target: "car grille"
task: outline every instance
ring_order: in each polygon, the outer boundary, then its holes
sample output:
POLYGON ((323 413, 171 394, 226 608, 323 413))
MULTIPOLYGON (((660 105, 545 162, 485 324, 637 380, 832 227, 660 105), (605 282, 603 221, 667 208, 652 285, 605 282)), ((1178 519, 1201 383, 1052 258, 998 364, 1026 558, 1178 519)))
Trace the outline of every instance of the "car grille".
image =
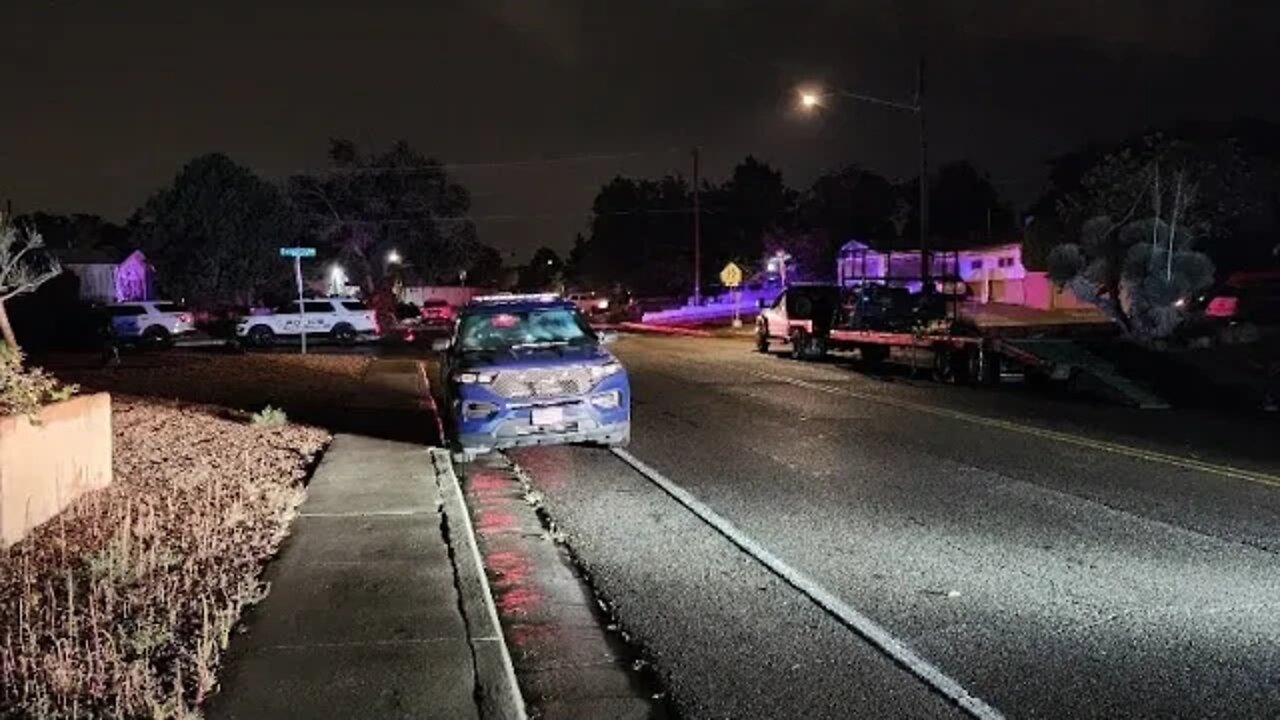
POLYGON ((492 391, 501 396, 510 398, 552 397, 570 395, 578 395, 588 392, 591 386, 590 371, 585 366, 565 368, 533 369, 500 372, 492 385, 492 391))

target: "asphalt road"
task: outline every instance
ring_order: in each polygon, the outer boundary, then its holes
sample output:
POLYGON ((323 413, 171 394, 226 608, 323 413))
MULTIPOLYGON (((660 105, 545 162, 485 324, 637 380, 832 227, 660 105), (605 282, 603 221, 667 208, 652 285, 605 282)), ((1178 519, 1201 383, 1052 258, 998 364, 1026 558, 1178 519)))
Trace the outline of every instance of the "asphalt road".
MULTIPOLYGON (((752 354, 742 341, 630 336, 616 346, 633 378, 635 427, 632 454, 717 512, 762 547, 870 621, 974 696, 1007 717, 1278 717, 1280 709, 1280 424, 1262 417, 1235 420, 1094 406, 1015 391, 948 387, 904 377, 867 377, 837 363, 814 365, 752 354)), ((600 449, 548 448, 510 453, 528 473, 578 558, 625 628, 651 657, 685 716, 721 718, 964 717, 955 705, 721 535, 618 457, 600 449)))

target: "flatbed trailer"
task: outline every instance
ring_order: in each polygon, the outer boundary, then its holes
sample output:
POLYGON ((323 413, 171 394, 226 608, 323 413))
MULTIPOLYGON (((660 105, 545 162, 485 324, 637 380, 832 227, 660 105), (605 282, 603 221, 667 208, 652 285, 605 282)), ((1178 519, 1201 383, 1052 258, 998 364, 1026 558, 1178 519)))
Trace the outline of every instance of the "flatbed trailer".
POLYGON ((1014 374, 1047 379, 1070 380, 1090 364, 1087 360, 1070 357, 1054 346, 1055 341, 1012 336, 1002 329, 985 329, 960 320, 956 312, 908 327, 881 329, 850 327, 853 320, 843 309, 826 307, 818 300, 822 293, 832 292, 829 286, 794 286, 777 299, 771 307, 762 309, 757 321, 757 349, 766 352, 773 343, 787 348, 791 357, 801 360, 819 360, 830 352, 847 351, 857 352, 864 364, 872 367, 888 362, 907 362, 914 367, 926 367, 936 379, 946 382, 995 384, 1004 376, 1014 374), (815 323, 814 316, 825 318, 829 315, 831 319, 815 323), (787 297, 793 294, 801 296, 797 302, 787 297))

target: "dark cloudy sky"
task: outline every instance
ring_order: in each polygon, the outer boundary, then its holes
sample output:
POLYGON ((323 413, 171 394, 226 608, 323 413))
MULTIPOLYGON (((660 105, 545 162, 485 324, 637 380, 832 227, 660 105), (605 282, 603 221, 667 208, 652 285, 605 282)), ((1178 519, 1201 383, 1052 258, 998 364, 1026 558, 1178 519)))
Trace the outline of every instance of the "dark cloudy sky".
POLYGON ((917 163, 911 119, 880 108, 839 103, 815 121, 792 112, 793 87, 802 80, 908 100, 911 96, 916 55, 927 50, 934 159, 969 158, 989 169, 1009 196, 1023 202, 1038 191, 1043 159, 1088 138, 1113 138, 1152 123, 1250 114, 1280 120, 1280 3, 1269 0, 424 0, 417 2, 275 3, 114 0, 7 0, 0 22, 0 198, 12 198, 16 210, 91 211, 121 220, 194 154, 219 149, 271 178, 322 165, 329 136, 381 145, 399 137, 452 163, 472 191, 482 239, 523 257, 540 243, 563 249, 585 224, 593 191, 613 174, 688 171, 688 147, 702 145, 708 174, 718 177, 748 151, 773 162, 798 186, 824 168, 853 160, 895 177, 910 174, 917 163), (508 166, 503 161, 585 156, 600 158, 508 166))

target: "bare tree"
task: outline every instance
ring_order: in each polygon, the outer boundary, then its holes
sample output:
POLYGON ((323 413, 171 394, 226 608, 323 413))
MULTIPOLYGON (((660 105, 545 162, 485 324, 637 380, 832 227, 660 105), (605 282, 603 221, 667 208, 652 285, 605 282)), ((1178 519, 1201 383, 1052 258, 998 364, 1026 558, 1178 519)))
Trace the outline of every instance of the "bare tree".
POLYGON ((45 251, 43 239, 40 234, 32 229, 23 231, 13 225, 8 218, 0 213, 0 334, 8 348, 17 349, 18 345, 8 317, 5 305, 7 301, 21 294, 32 292, 41 285, 62 273, 61 265, 45 251))

